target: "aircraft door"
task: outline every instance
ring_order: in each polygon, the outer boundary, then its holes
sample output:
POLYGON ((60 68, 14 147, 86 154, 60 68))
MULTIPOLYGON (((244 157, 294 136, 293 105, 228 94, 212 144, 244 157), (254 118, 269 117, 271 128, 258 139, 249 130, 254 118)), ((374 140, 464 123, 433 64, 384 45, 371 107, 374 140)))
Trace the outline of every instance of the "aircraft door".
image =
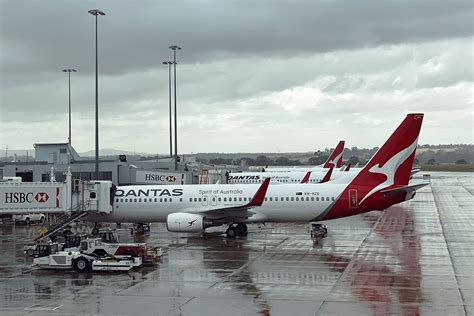
POLYGON ((208 196, 203 196, 202 199, 202 206, 207 206, 208 204, 208 196))
POLYGON ((358 207, 357 192, 357 190, 355 189, 350 189, 348 193, 349 195, 349 207, 350 209, 354 209, 358 207))

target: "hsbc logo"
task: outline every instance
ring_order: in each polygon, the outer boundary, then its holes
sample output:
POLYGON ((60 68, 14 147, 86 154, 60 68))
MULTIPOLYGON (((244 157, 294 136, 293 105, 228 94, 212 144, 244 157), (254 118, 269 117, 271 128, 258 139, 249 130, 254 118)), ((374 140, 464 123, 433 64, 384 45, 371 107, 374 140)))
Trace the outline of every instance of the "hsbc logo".
POLYGON ((174 182, 177 180, 176 176, 169 175, 151 174, 145 174, 145 179, 146 181, 163 182, 174 182))
POLYGON ((48 194, 44 192, 40 192, 36 194, 35 198, 39 203, 43 203, 47 202, 47 201, 49 198, 48 194))

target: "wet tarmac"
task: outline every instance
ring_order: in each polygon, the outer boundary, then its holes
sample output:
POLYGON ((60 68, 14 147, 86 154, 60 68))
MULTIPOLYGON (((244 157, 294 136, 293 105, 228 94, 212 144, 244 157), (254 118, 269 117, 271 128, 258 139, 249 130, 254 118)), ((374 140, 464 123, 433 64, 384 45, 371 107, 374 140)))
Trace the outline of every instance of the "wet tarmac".
POLYGON ((23 256, 22 249, 36 234, 39 227, 0 225, 0 315, 32 314, 37 315, 74 315, 79 314, 108 315, 371 315, 403 314, 408 315, 474 315, 474 176, 467 173, 432 173, 432 185, 419 191, 415 199, 382 212, 373 212, 358 216, 328 222, 329 237, 315 245, 310 241, 307 225, 289 224, 268 224, 264 227, 250 226, 248 237, 232 240, 225 240, 222 228, 213 228, 205 240, 198 235, 168 233, 162 224, 152 225, 151 232, 141 235, 131 235, 128 230, 120 230, 121 240, 145 241, 162 247, 165 253, 158 267, 123 273, 101 273, 79 274, 72 272, 31 270, 31 260, 23 256))

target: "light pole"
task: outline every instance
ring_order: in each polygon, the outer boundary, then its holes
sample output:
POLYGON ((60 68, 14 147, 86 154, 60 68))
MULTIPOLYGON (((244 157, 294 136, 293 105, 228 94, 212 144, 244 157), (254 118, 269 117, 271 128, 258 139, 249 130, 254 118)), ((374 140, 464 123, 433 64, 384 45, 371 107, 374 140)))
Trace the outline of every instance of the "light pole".
POLYGON ((181 47, 175 45, 168 47, 173 50, 173 56, 174 76, 174 128, 175 126, 174 133, 174 140, 175 152, 174 156, 175 164, 175 172, 177 169, 177 109, 176 88, 176 50, 181 50, 181 47))
POLYGON ((71 72, 78 72, 74 69, 63 69, 62 72, 67 72, 68 74, 69 92, 69 129, 68 144, 71 145, 71 72))
POLYGON ((98 27, 97 29, 98 21, 98 16, 100 15, 104 17, 105 13, 97 9, 92 9, 87 12, 95 16, 95 42, 96 46, 95 53, 95 59, 96 63, 95 68, 95 180, 99 180, 99 141, 98 118, 98 27))
POLYGON ((169 126, 170 132, 169 136, 170 140, 170 159, 173 155, 172 148, 172 110, 171 91, 171 65, 174 63, 171 61, 164 61, 163 64, 168 65, 169 75, 169 126))

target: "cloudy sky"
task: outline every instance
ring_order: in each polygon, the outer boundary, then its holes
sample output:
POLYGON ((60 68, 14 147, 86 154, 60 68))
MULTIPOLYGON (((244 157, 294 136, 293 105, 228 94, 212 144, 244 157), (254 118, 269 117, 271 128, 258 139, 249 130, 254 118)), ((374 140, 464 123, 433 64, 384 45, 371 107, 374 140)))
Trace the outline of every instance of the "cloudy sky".
POLYGON ((50 0, 38 1, 0 0, 1 17, 0 148, 29 149, 36 142, 67 142, 68 92, 67 74, 60 72, 64 68, 75 68, 79 72, 72 74, 72 143, 79 152, 94 149, 95 26, 94 17, 86 12, 96 7, 107 14, 99 18, 100 126, 100 147, 155 153, 167 153, 169 149, 168 100, 168 69, 162 62, 171 58, 170 45, 177 44, 183 48, 178 54, 178 149, 180 153, 211 152, 311 151, 335 146, 339 139, 346 139, 346 146, 371 147, 380 146, 408 112, 426 113, 420 143, 473 143, 474 88, 473 32, 474 10, 472 1, 227 1, 76 1, 50 0))

